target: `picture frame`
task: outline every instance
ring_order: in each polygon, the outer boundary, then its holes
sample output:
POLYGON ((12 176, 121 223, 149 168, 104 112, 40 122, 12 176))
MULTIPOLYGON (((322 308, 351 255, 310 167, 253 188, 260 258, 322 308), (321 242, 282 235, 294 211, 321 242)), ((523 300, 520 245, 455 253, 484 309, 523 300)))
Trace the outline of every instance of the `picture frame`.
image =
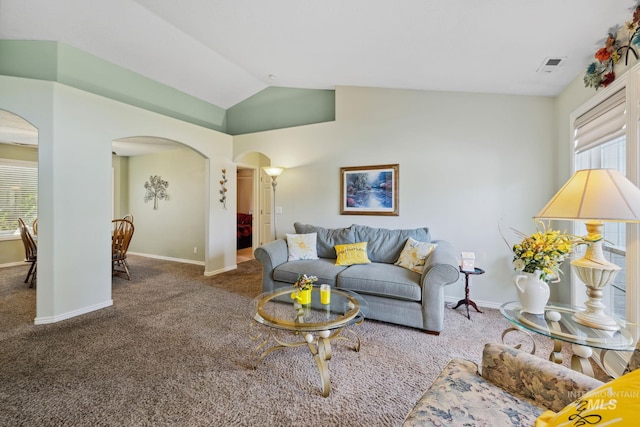
POLYGON ((399 216, 399 164, 382 165, 350 167, 341 167, 340 171, 341 175, 340 215, 368 215, 399 216))

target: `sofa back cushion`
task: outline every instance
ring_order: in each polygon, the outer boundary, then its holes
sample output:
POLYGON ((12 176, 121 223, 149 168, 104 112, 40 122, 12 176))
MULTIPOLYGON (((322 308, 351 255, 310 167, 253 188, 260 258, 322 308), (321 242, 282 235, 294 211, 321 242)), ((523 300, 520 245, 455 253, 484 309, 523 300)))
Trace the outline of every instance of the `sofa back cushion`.
POLYGON ((369 258, 372 262, 380 262, 392 264, 396 262, 409 237, 419 242, 430 242, 431 240, 428 228, 404 229, 395 230, 358 225, 353 225, 349 228, 354 229, 356 242, 367 242, 367 247, 369 258))
POLYGON ((329 229, 317 226, 296 222, 294 225, 295 232, 300 234, 317 233, 316 245, 318 257, 325 258, 336 259, 335 245, 343 244, 356 243, 353 227, 343 228, 329 229))

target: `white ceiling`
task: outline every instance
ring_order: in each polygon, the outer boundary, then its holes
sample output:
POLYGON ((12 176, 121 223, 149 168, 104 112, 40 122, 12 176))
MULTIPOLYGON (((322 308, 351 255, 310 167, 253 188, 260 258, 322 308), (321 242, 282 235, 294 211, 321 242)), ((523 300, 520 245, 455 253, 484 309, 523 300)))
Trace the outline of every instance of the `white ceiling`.
POLYGON ((330 89, 339 85, 555 96, 584 69, 603 42, 609 28, 630 19, 635 0, 311 0, 23 0, 0 0, 0 38, 50 40, 63 42, 178 89, 223 108, 228 108, 269 86, 330 89), (535 73, 547 57, 567 57, 566 62, 553 74, 535 73))
POLYGON ((226 109, 269 86, 330 89, 340 86, 355 86, 553 96, 559 94, 591 61, 596 50, 603 45, 608 29, 631 18, 635 0, 284 0, 0 0, 0 39, 51 40, 63 42, 226 109), (536 73, 546 58, 567 57, 554 73, 536 73))

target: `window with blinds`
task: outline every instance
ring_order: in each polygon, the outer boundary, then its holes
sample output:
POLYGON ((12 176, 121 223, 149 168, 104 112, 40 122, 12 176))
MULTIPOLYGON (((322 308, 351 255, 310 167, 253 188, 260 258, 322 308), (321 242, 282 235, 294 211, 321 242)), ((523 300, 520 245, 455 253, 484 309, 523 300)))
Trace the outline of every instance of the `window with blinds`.
POLYGON ((27 225, 31 225, 37 217, 38 173, 37 163, 0 159, 0 238, 6 238, 12 236, 19 236, 18 218, 22 218, 27 225))
MULTIPOLYGON (((605 168, 618 170, 626 175, 626 113, 625 90, 622 89, 576 119, 574 125, 575 170, 605 168)), ((622 268, 612 284, 604 289, 603 302, 611 312, 622 318, 626 316, 626 224, 617 222, 604 222, 604 238, 607 243, 603 247, 605 258, 622 268)), ((577 235, 586 235, 586 229, 584 223, 576 222, 577 235)))

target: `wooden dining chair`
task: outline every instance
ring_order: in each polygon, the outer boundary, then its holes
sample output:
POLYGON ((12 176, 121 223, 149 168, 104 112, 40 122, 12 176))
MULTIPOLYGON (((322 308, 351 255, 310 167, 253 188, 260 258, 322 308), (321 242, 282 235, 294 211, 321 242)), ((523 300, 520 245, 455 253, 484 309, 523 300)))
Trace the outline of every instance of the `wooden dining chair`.
POLYGON ((32 226, 32 228, 34 236, 37 236, 38 234, 38 218, 34 219, 32 226))
POLYGON ((134 232, 134 226, 131 221, 124 219, 117 219, 112 221, 112 274, 120 273, 121 272, 126 273, 128 280, 131 280, 131 278, 127 262, 126 260, 128 247, 134 232))
POLYGON ((134 218, 132 214, 126 214, 123 218, 123 219, 128 220, 132 223, 134 222, 134 218))
POLYGON ((37 246, 33 237, 28 229, 25 224, 22 218, 18 218, 20 232, 22 240, 25 250, 25 257, 24 261, 31 264, 27 275, 24 283, 30 282, 30 288, 34 286, 34 282, 36 277, 37 267, 37 246))

